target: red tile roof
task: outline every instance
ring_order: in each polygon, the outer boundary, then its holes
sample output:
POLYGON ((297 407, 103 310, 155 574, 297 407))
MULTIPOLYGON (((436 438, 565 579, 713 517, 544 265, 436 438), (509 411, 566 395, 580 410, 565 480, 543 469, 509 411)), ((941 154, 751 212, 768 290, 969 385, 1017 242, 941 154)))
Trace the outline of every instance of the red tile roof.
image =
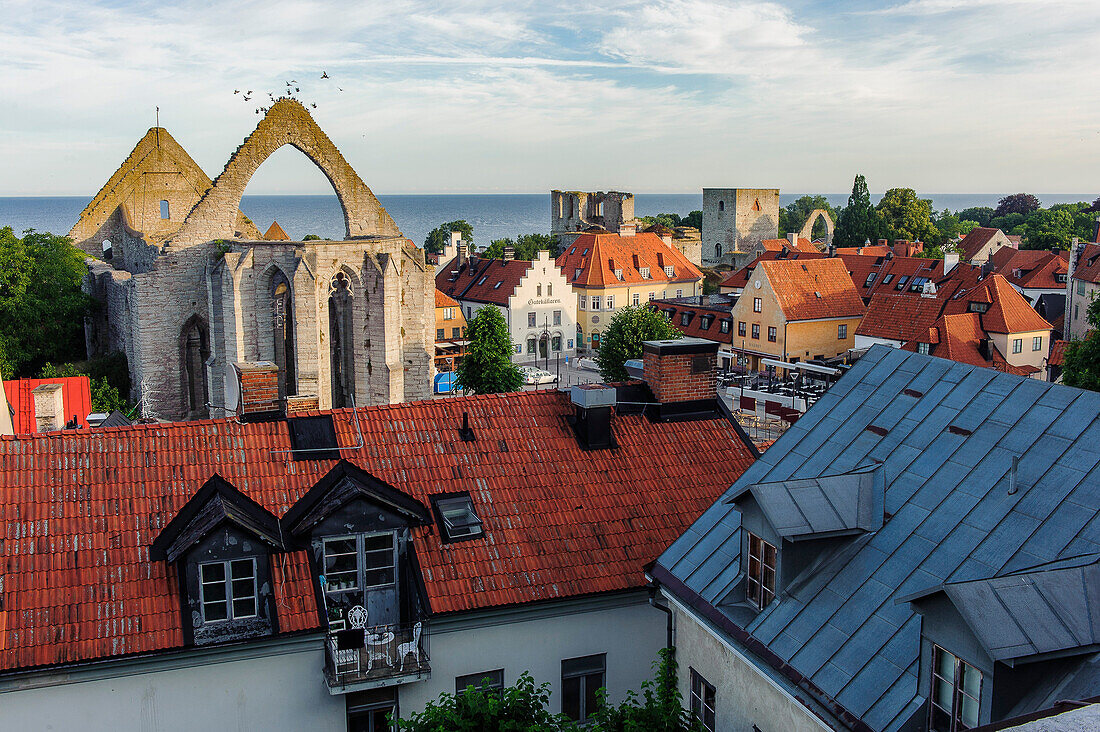
POLYGON ((793 246, 789 239, 785 238, 781 239, 766 239, 761 242, 764 251, 773 251, 778 252, 785 248, 807 253, 821 253, 819 249, 809 239, 801 238, 797 238, 797 244, 793 246))
POLYGON ((273 220, 273 222, 263 236, 263 240, 274 241, 286 241, 291 240, 289 236, 278 223, 279 222, 273 220))
POLYGON ((1045 250, 1017 250, 1004 246, 992 255, 993 271, 1004 276, 1012 284, 1025 289, 1038 289, 1057 290, 1065 288, 1065 276, 1068 270, 1068 252, 1064 251, 1053 252, 1045 250), (1058 281, 1057 275, 1063 276, 1063 281, 1058 281))
POLYGON ((1008 363, 984 330, 979 313, 960 313, 941 317, 930 329, 927 337, 922 336, 911 342, 904 345, 901 349, 913 352, 918 351, 918 342, 931 343, 929 354, 958 362, 997 370, 1024 376, 1028 376, 1038 371, 1036 367, 1026 366, 1017 367, 1008 363), (988 350, 988 358, 982 352, 983 340, 988 350))
POLYGON ((452 297, 436 288, 435 293, 435 308, 450 307, 458 307, 458 303, 452 297))
POLYGON ((687 298, 680 299, 656 300, 649 303, 650 307, 669 315, 671 324, 687 337, 697 337, 721 343, 733 343, 733 333, 731 304, 719 305, 697 305, 685 302, 687 298), (685 313, 688 317, 688 324, 682 323, 685 313), (726 325, 726 332, 722 332, 723 320, 726 325))
POLYGON ((61 384, 66 423, 75 416, 81 427, 88 428, 86 417, 92 412, 89 377, 83 376, 38 379, 22 379, 2 382, 8 402, 14 411, 12 419, 15 435, 37 433, 37 427, 32 390, 42 384, 61 384))
POLYGON ((460 268, 455 257, 436 276, 436 288, 445 294, 455 298, 483 303, 489 303, 507 307, 510 297, 522 278, 532 266, 531 261, 471 258, 460 268), (459 271, 457 276, 453 274, 455 270, 459 271))
MULTIPOLYGON (((724 419, 655 423, 637 414, 614 417, 618 449, 582 451, 564 418, 573 411, 566 394, 542 391, 416 402, 359 409, 364 447, 342 453, 350 462, 427 505, 430 494, 467 489, 484 524, 486 539, 443 545, 433 526, 412 529, 432 611, 446 613, 635 588, 645 584, 642 568, 693 522, 750 465, 752 457, 733 425, 724 419), (458 435, 466 411, 478 439, 464 443, 458 435)), ((335 464, 334 460, 294 461, 271 451, 291 448, 287 425, 281 421, 242 424, 236 420, 207 420, 0 438, 0 514, 6 533, 0 549, 4 570, 3 605, 0 609, 0 668, 9 670, 180 648, 183 642, 176 569, 149 559, 149 544, 215 471, 279 518, 335 464)), ((318 618, 305 550, 273 558, 274 589, 283 633, 316 628, 318 618)), ((334 410, 339 445, 358 442, 351 410, 334 410)))
POLYGON ((1100 244, 1094 244, 1090 243, 1085 245, 1077 262, 1073 274, 1073 278, 1096 284, 1100 284, 1100 244))
POLYGON ((894 340, 906 343, 929 329, 939 317, 943 303, 940 299, 912 294, 887 294, 882 293, 873 295, 862 320, 855 333, 863 336, 894 340))
POLYGON ((666 244, 656 234, 643 232, 632 236, 622 237, 617 234, 603 233, 583 233, 555 260, 569 282, 576 287, 602 287, 628 284, 695 281, 702 278, 702 273, 679 250, 666 244), (673 277, 668 277, 663 269, 668 265, 674 268, 673 277), (649 279, 644 278, 639 270, 649 268, 649 279), (616 269, 622 272, 621 281, 615 274, 616 269))
POLYGON ((914 278, 921 277, 934 281, 943 275, 944 260, 940 259, 878 255, 837 254, 847 267, 853 282, 865 300, 877 292, 888 293, 908 292, 914 278))
POLYGON ((810 320, 825 318, 856 317, 863 315, 865 307, 842 260, 838 258, 764 261, 758 266, 770 282, 787 321, 810 320))
POLYGON ((1052 326, 1035 311, 1024 297, 1000 274, 993 274, 986 277, 973 288, 958 291, 945 303, 943 311, 945 315, 959 314, 971 311, 971 303, 981 303, 988 304, 988 308, 981 316, 981 324, 985 331, 1000 334, 1050 330, 1052 326))
POLYGON ((1048 365, 1057 366, 1063 366, 1067 341, 1061 340, 1057 340, 1052 343, 1050 354, 1048 358, 1048 365))
POLYGON ((740 269, 732 272, 720 283, 719 287, 745 289, 752 272, 761 261, 774 261, 778 259, 802 260, 811 259, 820 259, 826 257, 823 253, 816 251, 802 251, 792 252, 788 249, 786 253, 780 250, 767 250, 751 263, 740 269))
POLYGON ((889 245, 866 245, 857 247, 842 247, 836 248, 835 253, 838 255, 842 255, 884 256, 889 253, 893 253, 889 245))

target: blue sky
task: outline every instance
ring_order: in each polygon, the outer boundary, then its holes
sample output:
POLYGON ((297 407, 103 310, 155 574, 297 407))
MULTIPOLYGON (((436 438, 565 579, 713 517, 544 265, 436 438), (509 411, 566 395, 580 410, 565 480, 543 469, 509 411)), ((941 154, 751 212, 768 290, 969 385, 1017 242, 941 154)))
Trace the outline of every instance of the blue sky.
MULTIPOLYGON (((5 102, 0 124, 0 195, 87 195, 98 189, 153 122, 157 104, 161 122, 212 176, 258 120, 255 103, 294 79, 319 123, 375 192, 544 192, 551 188, 690 193, 709 186, 778 187, 786 191, 846 191, 855 172, 865 173, 873 191, 904 185, 925 192, 1093 192, 1100 167, 1100 4, 1097 0, 921 0, 834 2, 743 0, 603 0, 599 3, 472 0, 421 2, 417 0, 182 2, 0 0, 0 96, 5 102), (250 103, 233 89, 256 91, 250 103)), ((323 176, 294 151, 283 149, 257 172, 248 193, 328 193, 323 176)))

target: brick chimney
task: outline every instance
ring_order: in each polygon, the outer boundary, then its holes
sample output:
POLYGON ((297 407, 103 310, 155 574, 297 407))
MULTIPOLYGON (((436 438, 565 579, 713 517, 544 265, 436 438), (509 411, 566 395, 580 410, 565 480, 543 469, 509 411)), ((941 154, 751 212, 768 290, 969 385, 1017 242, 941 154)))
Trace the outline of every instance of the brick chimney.
POLYGON ((460 270, 467 260, 467 248, 465 243, 460 240, 456 248, 457 264, 460 270))
POLYGON ((660 406, 659 415, 662 420, 700 416, 713 413, 717 408, 717 357, 719 343, 699 338, 683 338, 676 340, 656 340, 643 342, 643 377, 660 406))
POLYGON ((289 415, 310 411, 315 411, 319 409, 319 400, 318 396, 308 396, 297 395, 295 396, 286 396, 286 414, 289 415))
POLYGON ((62 384, 43 384, 33 389, 32 393, 36 423, 37 432, 45 432, 62 429, 65 424, 65 413, 62 384))
POLYGON ((625 221, 620 224, 618 233, 620 237, 632 237, 636 235, 637 229, 637 223, 633 220, 625 221))
POLYGON ((238 375, 240 388, 240 399, 238 407, 238 414, 243 421, 247 422, 268 420, 283 416, 278 387, 278 367, 274 363, 266 361, 257 362, 236 362, 235 368, 238 375))

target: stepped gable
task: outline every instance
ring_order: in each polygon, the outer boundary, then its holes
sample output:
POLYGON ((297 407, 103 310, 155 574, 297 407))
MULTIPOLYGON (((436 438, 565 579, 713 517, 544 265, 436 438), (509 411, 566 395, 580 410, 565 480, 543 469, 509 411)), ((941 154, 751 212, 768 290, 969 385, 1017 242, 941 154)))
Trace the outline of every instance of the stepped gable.
MULTIPOLYGON (((211 180, 165 128, 150 128, 120 166, 86 206, 68 235, 77 245, 98 256, 103 239, 118 238, 122 233, 151 242, 157 242, 173 234, 182 224, 183 214, 193 206, 212 185, 211 180), (169 217, 162 218, 161 201, 167 201, 169 217)), ((232 223, 245 238, 260 238, 259 230, 238 209, 232 223)))
POLYGON ((245 189, 253 174, 270 155, 285 145, 293 145, 322 170, 332 185, 343 211, 345 222, 345 238, 376 237, 403 237, 396 224, 375 196, 300 102, 284 98, 274 103, 254 130, 235 151, 213 184, 193 206, 179 230, 169 238, 168 244, 186 245, 234 236, 232 212, 238 208, 245 189))

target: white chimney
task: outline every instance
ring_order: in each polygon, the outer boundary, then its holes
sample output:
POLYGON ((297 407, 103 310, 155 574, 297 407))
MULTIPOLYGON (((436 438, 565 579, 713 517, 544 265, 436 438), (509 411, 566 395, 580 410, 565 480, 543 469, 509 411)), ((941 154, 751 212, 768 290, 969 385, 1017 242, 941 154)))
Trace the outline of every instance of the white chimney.
POLYGON ((637 229, 635 220, 630 221, 625 221, 619 225, 619 237, 635 237, 637 229))
POLYGON ((793 250, 797 249, 798 239, 798 233, 788 232, 787 234, 787 238, 790 244, 791 249, 793 250))
POLYGON ((959 254, 956 252, 944 252, 944 270, 943 274, 945 275, 954 269, 954 267, 958 265, 959 259, 959 254))
POLYGON ((44 432, 62 429, 65 423, 64 410, 63 389, 61 384, 44 384, 32 389, 37 430, 39 432, 44 432))

